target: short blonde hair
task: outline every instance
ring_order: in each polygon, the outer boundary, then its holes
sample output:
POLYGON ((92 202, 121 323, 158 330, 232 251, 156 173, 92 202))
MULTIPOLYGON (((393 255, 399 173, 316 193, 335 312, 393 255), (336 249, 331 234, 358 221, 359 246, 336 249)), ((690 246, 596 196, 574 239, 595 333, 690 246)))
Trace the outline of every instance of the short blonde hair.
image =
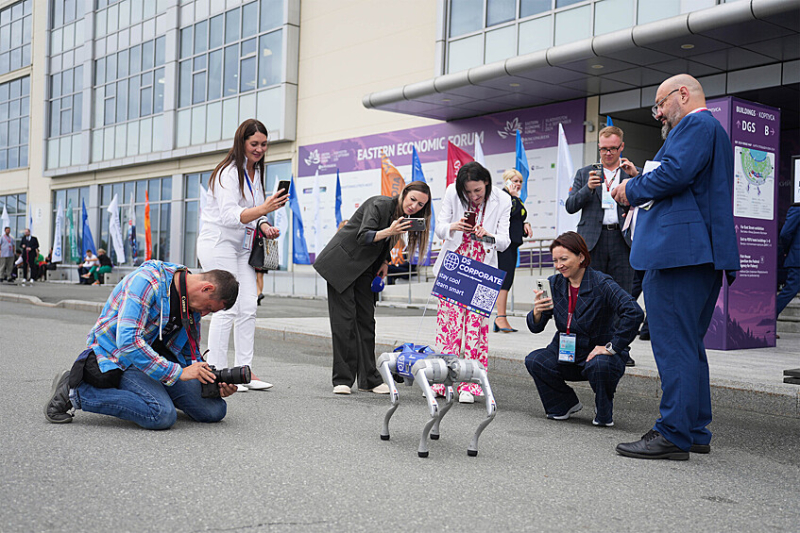
POLYGON ((599 130, 598 137, 609 137, 613 135, 617 135, 620 139, 620 141, 624 141, 624 135, 623 130, 616 126, 607 126, 599 130))
POLYGON ((502 175, 502 179, 504 183, 509 180, 513 178, 518 177, 521 179, 523 179, 522 175, 518 170, 514 169, 506 169, 502 175))

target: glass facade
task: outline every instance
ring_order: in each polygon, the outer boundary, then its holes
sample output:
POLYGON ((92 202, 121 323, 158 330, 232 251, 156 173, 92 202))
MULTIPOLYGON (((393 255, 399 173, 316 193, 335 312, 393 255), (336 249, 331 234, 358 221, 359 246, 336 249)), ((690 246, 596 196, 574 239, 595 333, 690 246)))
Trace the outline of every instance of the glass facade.
MULTIPOLYGON (((84 202, 89 210, 90 187, 81 187, 57 190, 52 193, 53 200, 52 204, 51 235, 55 236, 55 224, 59 201, 63 207, 65 213, 63 234, 61 239, 63 259, 62 265, 76 265, 82 262, 83 254, 80 243, 82 242, 83 235, 82 212, 82 206, 84 202), (73 258, 70 253, 70 227, 69 223, 70 211, 72 216, 76 242, 77 257, 73 258)), ((93 237, 97 246, 96 237, 93 237)))
POLYGON ((10 169, 28 166, 28 157, 30 98, 30 77, 26 76, 0 85, 0 170, 10 169))
POLYGON ((450 0, 444 5, 447 10, 446 54, 443 73, 451 73, 577 41, 630 27, 713 6, 717 0, 697 0, 690 2, 678 0, 450 0))
POLYGON ((32 8, 33 0, 24 0, 0 10, 0 75, 31 65, 32 15, 32 8))
MULTIPOLYGON (((0 195, 0 215, 5 211, 8 215, 9 219, 9 226, 11 229, 11 234, 16 240, 18 244, 25 228, 28 227, 27 214, 27 193, 20 193, 22 194, 0 195)), ((5 228, 0 228, 0 232, 4 232, 5 228)), ((35 236, 35 227, 33 229, 35 236)))

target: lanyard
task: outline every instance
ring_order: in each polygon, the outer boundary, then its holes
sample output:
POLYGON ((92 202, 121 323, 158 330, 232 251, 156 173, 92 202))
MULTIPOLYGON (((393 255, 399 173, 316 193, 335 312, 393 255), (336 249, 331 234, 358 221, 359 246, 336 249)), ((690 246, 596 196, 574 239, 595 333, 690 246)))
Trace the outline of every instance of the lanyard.
POLYGON ((175 274, 178 276, 180 304, 180 314, 182 325, 186 329, 193 359, 197 361, 197 340, 194 336, 194 327, 195 323, 193 314, 189 312, 187 288, 186 280, 187 274, 187 270, 180 270, 175 274))
POLYGON ((707 107, 702 107, 691 111, 686 115, 691 114, 699 112, 706 110, 708 110, 707 107))
POLYGON ((253 200, 253 207, 257 206, 256 205, 255 195, 253 187, 251 183, 251 181, 248 174, 246 170, 244 172, 246 178, 246 182, 251 193, 251 196, 253 200))
POLYGON ((616 168, 614 171, 610 181, 608 181, 605 177, 605 170, 603 170, 604 176, 604 180, 606 187, 607 191, 610 192, 611 187, 616 179, 617 175, 618 174, 621 167, 616 168))
POLYGON ((566 332, 568 334, 570 334, 570 328, 576 305, 577 299, 578 287, 576 291, 571 285, 568 285, 569 294, 568 311, 568 318, 566 332))

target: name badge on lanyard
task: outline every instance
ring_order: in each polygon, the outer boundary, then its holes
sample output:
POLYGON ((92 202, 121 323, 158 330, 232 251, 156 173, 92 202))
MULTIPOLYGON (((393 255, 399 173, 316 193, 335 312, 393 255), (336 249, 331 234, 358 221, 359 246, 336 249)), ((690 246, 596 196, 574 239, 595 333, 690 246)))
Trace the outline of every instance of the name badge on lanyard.
POLYGON ((574 363, 576 354, 576 335, 570 333, 571 324, 573 317, 577 301, 577 290, 573 290, 573 288, 569 286, 568 316, 566 333, 559 333, 559 362, 566 363, 574 363))
POLYGON ((612 186, 619 170, 619 167, 614 173, 610 181, 604 178, 604 183, 601 185, 602 191, 601 205, 603 209, 613 209, 616 207, 616 203, 611 194, 612 186))
POLYGON ((243 242, 243 249, 247 251, 252 250, 254 239, 255 230, 250 227, 245 227, 245 234, 243 242))

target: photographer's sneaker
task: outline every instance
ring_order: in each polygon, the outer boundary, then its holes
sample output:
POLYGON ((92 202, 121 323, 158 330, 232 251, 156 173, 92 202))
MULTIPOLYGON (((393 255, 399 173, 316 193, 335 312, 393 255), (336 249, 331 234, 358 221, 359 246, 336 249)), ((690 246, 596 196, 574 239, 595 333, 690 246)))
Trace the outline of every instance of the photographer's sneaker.
POLYGON ((72 422, 73 414, 69 412, 73 407, 69 399, 69 380, 70 370, 65 370, 55 376, 52 386, 51 395, 44 408, 44 414, 47 420, 52 423, 67 423, 72 422))

